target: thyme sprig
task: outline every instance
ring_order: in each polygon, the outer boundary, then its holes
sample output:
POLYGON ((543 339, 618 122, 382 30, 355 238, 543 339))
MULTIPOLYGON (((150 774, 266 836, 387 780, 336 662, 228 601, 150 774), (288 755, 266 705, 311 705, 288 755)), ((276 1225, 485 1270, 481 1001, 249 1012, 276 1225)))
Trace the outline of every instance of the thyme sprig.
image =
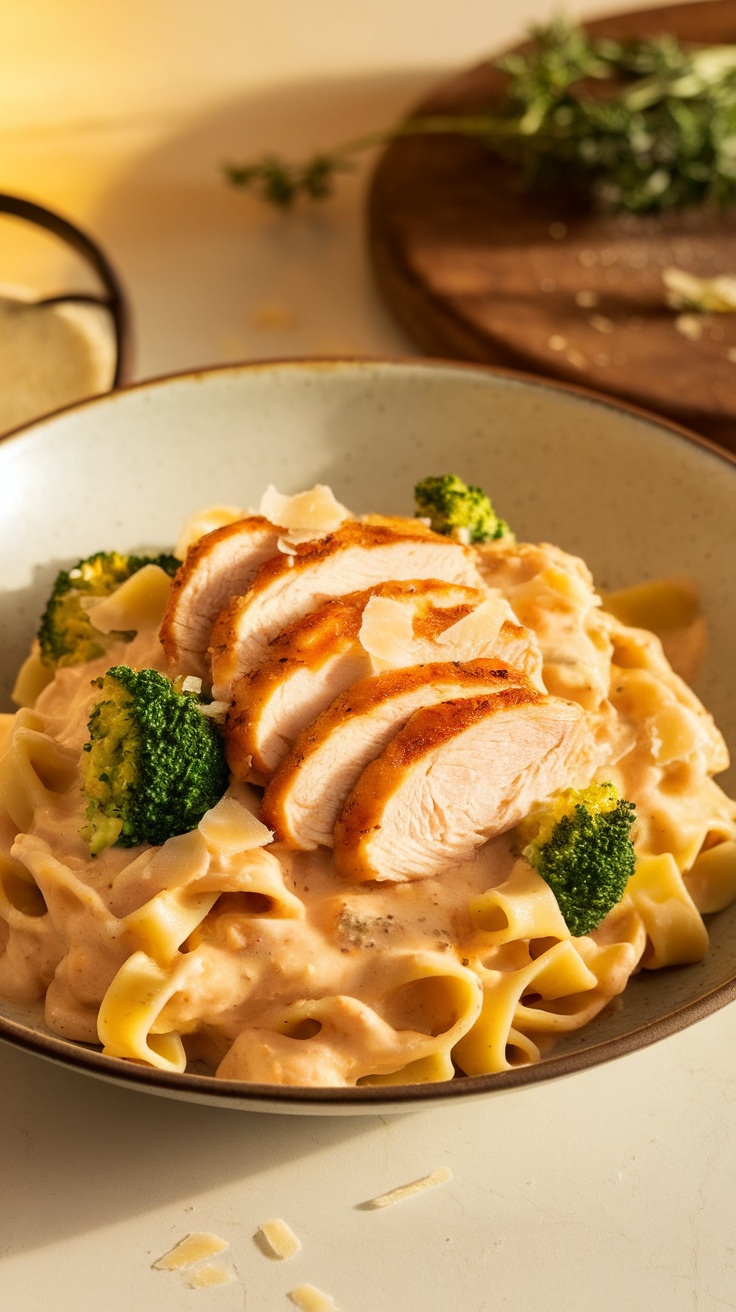
POLYGON ((251 163, 228 165, 225 172, 231 184, 249 189, 276 206, 287 208, 302 197, 320 200, 331 193, 338 174, 351 168, 356 156, 371 147, 411 136, 454 135, 473 139, 519 166, 524 185, 559 184, 575 186, 604 208, 644 212, 707 204, 722 208, 736 203, 736 46, 687 47, 670 35, 621 41, 591 37, 583 28, 560 20, 533 30, 531 47, 497 60, 497 66, 509 76, 505 97, 500 107, 473 114, 420 116, 315 153, 305 161, 292 163, 270 153, 251 163))

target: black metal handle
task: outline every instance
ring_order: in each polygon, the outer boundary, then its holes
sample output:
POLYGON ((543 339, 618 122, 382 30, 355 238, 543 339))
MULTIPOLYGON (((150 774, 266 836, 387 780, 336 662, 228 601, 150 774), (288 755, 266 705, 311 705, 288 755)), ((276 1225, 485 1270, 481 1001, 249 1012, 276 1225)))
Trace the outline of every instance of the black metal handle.
POLYGON ((96 243, 85 232, 58 214, 34 202, 8 194, 0 193, 0 212, 24 220, 53 234, 73 249, 92 267, 104 289, 104 294, 99 296, 81 293, 42 298, 38 304, 51 304, 65 302, 95 303, 107 307, 113 322, 116 345, 116 363, 112 386, 117 387, 127 379, 130 365, 130 319, 125 295, 118 277, 108 259, 96 243))

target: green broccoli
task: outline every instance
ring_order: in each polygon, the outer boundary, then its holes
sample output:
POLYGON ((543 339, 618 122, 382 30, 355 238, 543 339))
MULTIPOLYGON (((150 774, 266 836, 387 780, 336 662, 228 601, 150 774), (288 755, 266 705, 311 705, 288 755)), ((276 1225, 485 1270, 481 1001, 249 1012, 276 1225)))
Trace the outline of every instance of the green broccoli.
POLYGON ((585 935, 595 928, 622 898, 627 882, 635 869, 635 855, 630 833, 635 816, 635 804, 622 799, 613 783, 591 784, 583 790, 566 789, 546 804, 539 804, 518 827, 517 836, 522 855, 552 889, 567 925, 574 936, 585 935))
POLYGON ((98 552, 67 571, 62 570, 57 577, 42 617, 38 637, 42 663, 55 668, 72 666, 103 656, 114 641, 124 638, 130 640, 132 634, 115 634, 106 636, 95 629, 81 603, 84 596, 104 597, 109 595, 132 575, 147 564, 156 564, 173 577, 182 562, 175 557, 166 553, 153 557, 121 554, 117 552, 98 552))
POLYGON ((486 493, 479 487, 467 484, 456 475, 447 474, 442 476, 428 477, 419 482, 414 489, 417 516, 429 518, 431 528, 436 532, 450 536, 463 543, 481 543, 502 538, 514 540, 514 536, 506 522, 498 518, 486 493))
POLYGON ((135 670, 123 665, 114 667, 92 683, 103 691, 88 720, 90 740, 85 746, 82 767, 82 788, 87 801, 87 823, 81 833, 94 856, 110 845, 131 846, 146 842, 156 845, 195 828, 206 811, 218 801, 228 787, 229 775, 222 739, 216 724, 198 709, 197 694, 179 691, 169 679, 152 669, 135 670))

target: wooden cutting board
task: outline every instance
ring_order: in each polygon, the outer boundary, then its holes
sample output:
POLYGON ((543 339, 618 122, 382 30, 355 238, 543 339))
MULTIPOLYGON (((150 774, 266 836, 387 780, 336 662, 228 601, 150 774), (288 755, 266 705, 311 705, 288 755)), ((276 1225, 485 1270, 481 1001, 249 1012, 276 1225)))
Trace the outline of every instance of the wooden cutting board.
MULTIPOLYGON (((664 414, 736 450, 736 314, 679 317, 667 304, 661 270, 674 265, 699 276, 736 275, 736 210, 714 213, 699 209, 663 216, 604 216, 585 209, 566 192, 520 192, 512 169, 472 141, 449 137, 403 139, 386 148, 373 177, 369 201, 369 242, 377 280, 392 310, 421 348, 432 355, 491 363, 581 384, 664 414)), ((704 43, 736 43, 736 0, 699 0, 693 3, 615 16, 588 24, 594 34, 619 37, 670 32, 683 40, 704 43)), ((487 61, 441 86, 413 112, 464 114, 492 106, 503 93, 504 77, 487 61)))

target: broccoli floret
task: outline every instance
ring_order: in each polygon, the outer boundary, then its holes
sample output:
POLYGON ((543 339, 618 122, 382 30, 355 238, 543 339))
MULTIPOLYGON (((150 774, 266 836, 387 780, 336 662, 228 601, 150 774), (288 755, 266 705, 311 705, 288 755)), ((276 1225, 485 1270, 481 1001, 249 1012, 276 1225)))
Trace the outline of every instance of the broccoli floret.
POLYGON ((157 845, 176 835, 192 830, 225 792, 229 778, 223 743, 217 726, 198 709, 197 694, 179 692, 170 680, 153 669, 134 670, 123 665, 110 668, 106 675, 92 682, 103 691, 88 720, 90 740, 85 746, 82 761, 82 788, 87 801, 87 824, 81 832, 94 856, 112 844, 131 846, 146 842, 157 845))
POLYGON ((102 656, 115 641, 132 639, 132 634, 114 634, 106 636, 95 629, 82 605, 82 598, 86 596, 103 597, 109 595, 132 575, 147 564, 156 564, 172 577, 182 563, 175 556, 164 554, 153 557, 121 554, 117 552, 99 552, 58 574, 42 617, 38 637, 41 658, 44 664, 56 668, 76 665, 102 656))
POLYGON ((480 543, 503 538, 514 540, 514 536, 506 522, 497 517, 488 495, 479 487, 467 484, 456 475, 447 474, 442 476, 425 478, 417 484, 414 490, 417 516, 429 518, 431 528, 436 532, 450 536, 464 543, 480 543))
POLYGON ((517 835, 521 854, 552 889, 567 925, 574 936, 585 935, 595 928, 621 899, 626 885, 635 868, 635 855, 630 833, 635 816, 635 804, 623 799, 613 784, 592 784, 584 790, 566 789, 548 803, 538 805, 518 828, 517 835))

